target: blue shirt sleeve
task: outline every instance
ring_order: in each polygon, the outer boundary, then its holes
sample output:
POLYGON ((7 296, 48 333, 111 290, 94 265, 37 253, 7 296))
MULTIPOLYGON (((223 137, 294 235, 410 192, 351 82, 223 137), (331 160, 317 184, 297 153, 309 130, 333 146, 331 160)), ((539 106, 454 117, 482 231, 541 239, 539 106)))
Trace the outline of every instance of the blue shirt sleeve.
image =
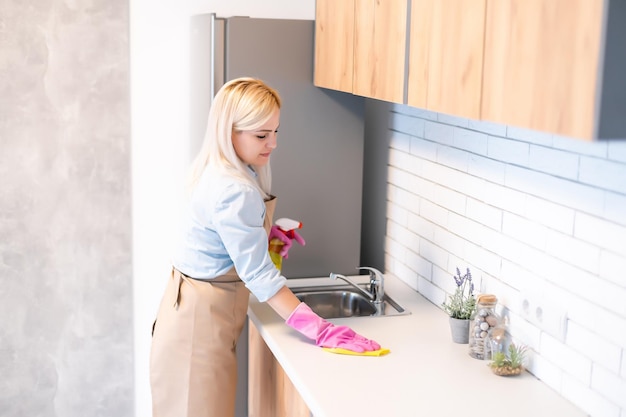
POLYGON ((260 301, 266 301, 274 295, 286 284, 286 280, 272 262, 268 252, 268 238, 263 225, 265 213, 265 206, 262 197, 256 188, 231 176, 215 171, 206 171, 196 187, 182 219, 179 238, 174 249, 173 266, 190 277, 208 280, 224 274, 233 267, 247 287, 260 301))
POLYGON ((213 212, 215 229, 221 240, 239 276, 254 295, 261 301, 266 301, 285 285, 286 280, 276 268, 269 257, 268 248, 268 236, 263 226, 265 211, 265 205, 258 191, 249 185, 240 184, 227 187, 218 198, 213 212))

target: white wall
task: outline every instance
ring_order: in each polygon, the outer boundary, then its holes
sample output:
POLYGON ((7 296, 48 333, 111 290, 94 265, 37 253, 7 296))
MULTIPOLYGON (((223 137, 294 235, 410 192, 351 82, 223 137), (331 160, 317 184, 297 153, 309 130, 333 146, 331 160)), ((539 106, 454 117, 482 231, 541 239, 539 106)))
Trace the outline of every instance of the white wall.
POLYGON ((304 19, 314 19, 315 1, 274 0, 265 2, 250 0, 230 1, 130 0, 132 154, 133 244, 133 279, 135 382, 135 408, 137 417, 149 417, 151 413, 148 367, 151 325, 158 306, 170 266, 169 257, 169 243, 173 232, 184 173, 186 168, 188 151, 188 49, 189 17, 197 13, 214 12, 221 16, 243 15, 254 17, 304 19))
POLYGON ((389 115, 389 148, 386 267, 438 306, 454 289, 453 275, 457 265, 462 271, 469 266, 480 291, 496 294, 510 320, 510 333, 533 350, 530 372, 594 417, 626 417, 626 216, 626 140, 592 143, 489 123, 478 122, 395 105, 389 115), (537 316, 536 307, 543 308, 542 321, 537 316), (525 310, 524 299, 530 303, 525 310))

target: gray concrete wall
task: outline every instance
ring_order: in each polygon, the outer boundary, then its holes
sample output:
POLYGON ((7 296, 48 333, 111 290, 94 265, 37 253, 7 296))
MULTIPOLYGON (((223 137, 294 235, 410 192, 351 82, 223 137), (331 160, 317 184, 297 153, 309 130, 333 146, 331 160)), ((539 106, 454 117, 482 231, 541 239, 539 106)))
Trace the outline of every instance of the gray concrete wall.
POLYGON ((96 0, 79 2, 56 0, 29 2, 17 0, 0 0, 0 415, 5 416, 81 416, 130 416, 133 412, 131 232, 128 0, 96 0))

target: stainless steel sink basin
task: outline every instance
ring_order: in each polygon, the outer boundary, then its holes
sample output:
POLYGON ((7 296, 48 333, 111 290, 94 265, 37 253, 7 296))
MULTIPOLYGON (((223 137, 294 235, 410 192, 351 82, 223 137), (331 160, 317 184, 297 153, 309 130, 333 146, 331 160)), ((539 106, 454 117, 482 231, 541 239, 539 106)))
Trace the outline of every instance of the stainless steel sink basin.
POLYGON ((308 287, 295 287, 291 289, 299 300, 306 303, 315 313, 326 319, 334 318, 357 317, 370 316, 374 317, 379 316, 392 316, 410 314, 410 312, 399 305, 391 298, 385 294, 383 303, 377 305, 355 289, 349 286, 312 286, 308 287))

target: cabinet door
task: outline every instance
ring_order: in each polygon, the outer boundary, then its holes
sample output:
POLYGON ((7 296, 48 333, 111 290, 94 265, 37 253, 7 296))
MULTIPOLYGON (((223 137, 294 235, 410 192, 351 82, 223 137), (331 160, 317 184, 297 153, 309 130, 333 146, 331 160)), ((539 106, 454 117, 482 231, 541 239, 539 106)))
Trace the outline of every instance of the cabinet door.
POLYGON ((248 417, 310 417, 310 411, 292 383, 266 344, 253 323, 249 319, 248 348, 249 357, 248 372, 248 417))
POLYGON ((317 0, 316 5, 315 61, 314 84, 317 86, 351 93, 353 88, 354 13, 354 0, 317 0))
POLYGON ((411 19, 408 88, 408 105, 465 117, 478 119, 480 115, 482 80, 483 48, 485 25, 485 16, 486 0, 412 0, 411 19))
POLYGON ((482 119, 575 137, 592 138, 594 129, 596 110, 596 94, 598 86, 599 54, 600 50, 604 0, 488 0, 486 27, 482 119))
POLYGON ((407 0, 356 0, 355 6, 354 65, 354 71, 353 94, 399 103, 404 103, 404 91, 407 26, 407 0))

